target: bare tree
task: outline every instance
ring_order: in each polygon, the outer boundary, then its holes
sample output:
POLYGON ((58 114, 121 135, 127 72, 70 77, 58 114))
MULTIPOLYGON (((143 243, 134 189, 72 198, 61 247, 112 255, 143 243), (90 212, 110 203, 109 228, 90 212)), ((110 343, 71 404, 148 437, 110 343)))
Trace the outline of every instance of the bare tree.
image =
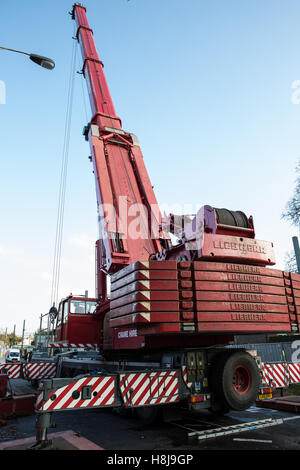
POLYGON ((285 260, 285 271, 291 272, 294 273, 298 273, 296 258, 294 251, 290 251, 292 252, 286 252, 284 262, 285 260))
POLYGON ((284 213, 282 214, 282 218, 289 220, 293 225, 298 226, 299 226, 300 222, 300 162, 299 162, 296 168, 297 179, 296 177, 294 192, 292 196, 288 201, 286 205, 286 209, 284 213))

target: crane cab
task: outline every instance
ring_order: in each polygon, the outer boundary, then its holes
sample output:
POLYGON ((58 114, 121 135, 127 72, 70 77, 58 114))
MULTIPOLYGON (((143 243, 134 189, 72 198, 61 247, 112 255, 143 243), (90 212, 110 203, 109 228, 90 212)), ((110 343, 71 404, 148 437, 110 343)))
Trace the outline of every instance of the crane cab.
POLYGON ((56 320, 55 337, 55 342, 66 342, 69 344, 74 344, 93 345, 97 344, 97 339, 100 333, 97 328, 98 324, 96 320, 96 310, 99 303, 99 299, 83 297, 84 296, 70 296, 60 301, 56 320))

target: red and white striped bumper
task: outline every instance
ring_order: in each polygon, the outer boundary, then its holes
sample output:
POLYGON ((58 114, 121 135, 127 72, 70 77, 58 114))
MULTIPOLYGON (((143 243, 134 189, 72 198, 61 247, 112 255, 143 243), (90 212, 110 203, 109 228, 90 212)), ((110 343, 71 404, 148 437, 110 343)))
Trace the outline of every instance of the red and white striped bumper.
POLYGON ((2 371, 7 371, 8 377, 11 379, 16 378, 20 378, 21 374, 21 363, 15 363, 13 364, 1 364, 0 367, 0 373, 4 372, 2 371))
POLYGON ((178 401, 179 397, 178 390, 178 372, 173 370, 174 371, 164 371, 144 373, 129 373, 120 375, 120 389, 123 400, 126 407, 131 406, 135 407, 139 406, 156 405, 170 403, 178 401))
POLYGON ((300 363, 266 363, 262 365, 263 375, 263 383, 271 386, 275 388, 280 388, 287 387, 291 384, 300 382, 300 363))
POLYGON ((47 362, 31 363, 22 363, 18 363, 10 364, 0 364, 0 373, 6 371, 10 379, 17 379, 23 377, 27 380, 42 379, 54 378, 56 374, 56 364, 47 362))
POLYGON ((300 364, 298 363, 290 363, 289 365, 290 383, 300 383, 300 364))
POLYGON ((37 363, 27 363, 23 365, 23 372, 24 376, 27 380, 46 379, 50 378, 54 378, 56 373, 56 364, 54 363, 41 362, 37 363))
POLYGON ((51 348, 68 348, 91 349, 97 349, 98 347, 99 346, 95 343, 78 343, 60 342, 57 342, 53 343, 49 343, 48 347, 51 348))
POLYGON ((56 411, 70 409, 82 409, 96 407, 113 406, 115 401, 115 376, 107 376, 103 377, 84 377, 66 385, 51 391, 45 400, 43 391, 39 393, 36 404, 36 411, 56 411), (84 387, 90 387, 90 398, 86 398, 84 399, 82 395, 84 387))

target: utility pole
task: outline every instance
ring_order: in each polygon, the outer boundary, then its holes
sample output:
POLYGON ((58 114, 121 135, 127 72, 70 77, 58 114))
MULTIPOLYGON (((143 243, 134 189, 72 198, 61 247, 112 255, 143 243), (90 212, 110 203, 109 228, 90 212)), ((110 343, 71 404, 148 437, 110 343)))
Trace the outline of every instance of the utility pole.
POLYGON ((14 346, 15 342, 15 333, 16 325, 14 325, 13 336, 13 342, 12 346, 14 346))
POLYGON ((23 322, 23 326, 22 337, 21 350, 23 350, 24 337, 25 327, 25 319, 23 322))
POLYGON ((43 314, 41 314, 40 321, 40 328, 39 335, 39 339, 38 348, 41 344, 41 338, 42 324, 43 314))
POLYGON ((297 266, 297 270, 300 275, 300 251, 298 237, 296 236, 292 237, 292 238, 294 249, 296 260, 297 266))

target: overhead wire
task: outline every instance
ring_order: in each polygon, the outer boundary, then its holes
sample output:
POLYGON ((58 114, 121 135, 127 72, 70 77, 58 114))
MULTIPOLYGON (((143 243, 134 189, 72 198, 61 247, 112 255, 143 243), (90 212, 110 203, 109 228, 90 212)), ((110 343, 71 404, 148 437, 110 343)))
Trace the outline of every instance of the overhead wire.
POLYGON ((62 240, 64 221, 65 204, 69 155, 70 137, 74 91, 76 59, 76 53, 77 49, 75 39, 74 41, 72 51, 68 89, 67 108, 66 112, 64 136, 61 167, 59 192, 55 240, 51 292, 51 306, 58 306, 58 294, 60 278, 61 255, 62 249, 62 240))

